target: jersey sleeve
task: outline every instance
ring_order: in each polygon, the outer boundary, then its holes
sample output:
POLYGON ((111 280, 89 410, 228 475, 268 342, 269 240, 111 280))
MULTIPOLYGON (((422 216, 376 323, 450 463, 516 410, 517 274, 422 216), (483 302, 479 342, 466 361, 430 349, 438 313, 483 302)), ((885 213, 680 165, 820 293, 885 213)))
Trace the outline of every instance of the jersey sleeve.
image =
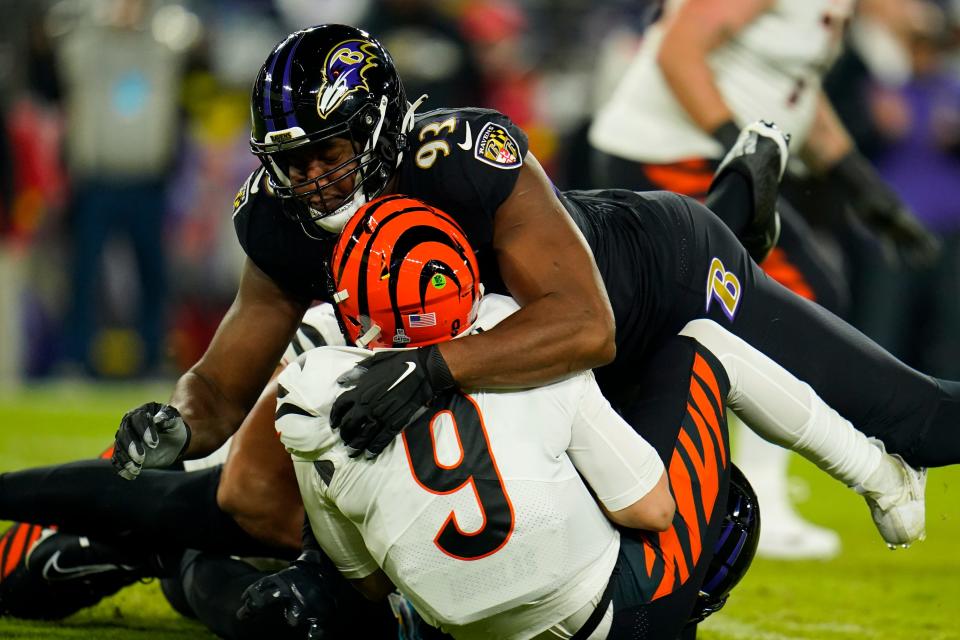
POLYGON ((295 460, 294 467, 304 505, 313 533, 323 550, 342 574, 349 579, 360 579, 370 575, 380 567, 367 548, 359 531, 354 524, 339 511, 333 501, 327 498, 325 485, 311 461, 295 460))
POLYGON ((289 364, 278 377, 277 406, 275 417, 275 428, 287 451, 299 458, 314 459, 337 444, 340 440, 330 427, 329 417, 334 402, 343 389, 335 380, 370 353, 360 349, 344 347, 326 347, 308 351, 289 364))
POLYGON ((602 504, 610 511, 624 509, 643 497, 652 490, 664 472, 664 465, 655 449, 629 426, 613 409, 601 393, 592 374, 583 374, 587 381, 573 424, 568 454, 578 470, 593 490, 602 504))
POLYGON ((463 109, 446 109, 428 112, 419 117, 407 151, 411 156, 403 162, 399 191, 420 198, 450 214, 462 225, 475 249, 492 241, 492 223, 496 210, 512 192, 528 149, 528 138, 506 115, 489 109, 467 108, 463 109))
POLYGON ((299 223, 287 216, 279 199, 271 196, 262 187, 264 169, 258 169, 249 176, 234 198, 233 221, 238 240, 248 258, 283 290, 292 296, 302 300, 324 300, 328 294, 323 260, 331 254, 334 238, 319 240, 308 237, 299 223))

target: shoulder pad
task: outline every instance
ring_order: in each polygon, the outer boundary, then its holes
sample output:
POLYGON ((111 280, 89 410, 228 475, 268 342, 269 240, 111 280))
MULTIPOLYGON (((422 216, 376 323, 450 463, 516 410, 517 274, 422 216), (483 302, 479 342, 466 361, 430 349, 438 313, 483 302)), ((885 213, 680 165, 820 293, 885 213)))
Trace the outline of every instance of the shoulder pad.
POLYGON ((443 157, 458 156, 464 163, 468 158, 498 169, 509 170, 521 167, 527 148, 527 139, 523 132, 506 116, 494 110, 477 108, 440 109, 427 112, 417 117, 415 128, 411 135, 411 151, 415 165, 420 169, 429 169, 443 157))

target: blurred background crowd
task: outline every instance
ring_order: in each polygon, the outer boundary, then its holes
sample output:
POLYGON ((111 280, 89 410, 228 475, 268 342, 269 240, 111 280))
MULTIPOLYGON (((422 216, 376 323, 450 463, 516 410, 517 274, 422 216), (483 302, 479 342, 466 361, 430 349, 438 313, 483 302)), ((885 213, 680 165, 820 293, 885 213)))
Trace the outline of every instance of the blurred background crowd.
MULTIPOLYGON (((322 22, 342 22, 368 28, 392 52, 411 99, 429 93, 425 107, 486 106, 505 112, 529 134, 532 149, 560 188, 589 188, 587 128, 596 109, 605 100, 640 41, 658 3, 650 0, 231 0, 0 0, 0 205, 0 388, 31 378, 74 376, 115 379, 173 376, 198 359, 234 295, 243 257, 230 218, 234 193, 258 162, 249 152, 249 91, 255 74, 272 46, 290 30, 322 22)), ((808 181, 797 187, 820 214, 811 224, 847 282, 846 318, 908 363, 939 376, 960 379, 960 63, 956 0, 862 0, 846 33, 846 49, 826 79, 828 93, 859 146, 944 247, 937 263, 917 269, 903 264, 834 205, 829 189, 808 181)))

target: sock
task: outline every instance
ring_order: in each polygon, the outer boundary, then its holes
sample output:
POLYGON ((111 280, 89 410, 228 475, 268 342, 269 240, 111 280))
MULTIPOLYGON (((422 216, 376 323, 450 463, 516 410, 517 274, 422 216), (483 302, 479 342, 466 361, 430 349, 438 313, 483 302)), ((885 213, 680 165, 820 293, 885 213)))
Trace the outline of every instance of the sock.
POLYGON ((232 518, 217 507, 216 494, 222 467, 191 472, 146 470, 133 482, 117 477, 109 460, 86 460, 65 464, 0 474, 0 518, 47 525, 56 524, 64 531, 120 543, 127 540, 154 548, 190 548, 219 552, 230 555, 289 557, 291 553, 261 543, 242 530, 232 518))
MULTIPOLYGON (((890 455, 884 455, 875 471, 862 483, 856 489, 860 493, 872 496, 881 510, 886 510, 908 489, 904 483, 904 471, 900 463, 890 455)), ((874 440, 875 445, 880 449, 886 450, 883 444, 880 440, 874 440)))

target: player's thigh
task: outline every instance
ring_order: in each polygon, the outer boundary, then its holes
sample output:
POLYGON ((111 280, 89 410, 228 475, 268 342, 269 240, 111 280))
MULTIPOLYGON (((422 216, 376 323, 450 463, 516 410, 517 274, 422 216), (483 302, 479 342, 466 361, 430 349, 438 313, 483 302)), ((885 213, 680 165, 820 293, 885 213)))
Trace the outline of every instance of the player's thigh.
POLYGON ((769 357, 799 379, 811 385, 820 397, 863 432, 881 438, 893 451, 904 453, 912 451, 923 433, 923 426, 935 408, 939 391, 934 381, 903 364, 861 333, 822 307, 793 293, 769 277, 751 260, 732 233, 708 210, 692 203, 687 229, 681 231, 689 240, 689 276, 678 299, 672 326, 681 326, 696 318, 711 319, 769 357))
POLYGON ((271 381, 233 438, 231 448, 225 464, 217 498, 221 508, 235 515, 256 514, 268 511, 281 513, 301 507, 299 492, 290 457, 277 436, 274 426, 274 419, 276 404, 276 383, 271 381))

